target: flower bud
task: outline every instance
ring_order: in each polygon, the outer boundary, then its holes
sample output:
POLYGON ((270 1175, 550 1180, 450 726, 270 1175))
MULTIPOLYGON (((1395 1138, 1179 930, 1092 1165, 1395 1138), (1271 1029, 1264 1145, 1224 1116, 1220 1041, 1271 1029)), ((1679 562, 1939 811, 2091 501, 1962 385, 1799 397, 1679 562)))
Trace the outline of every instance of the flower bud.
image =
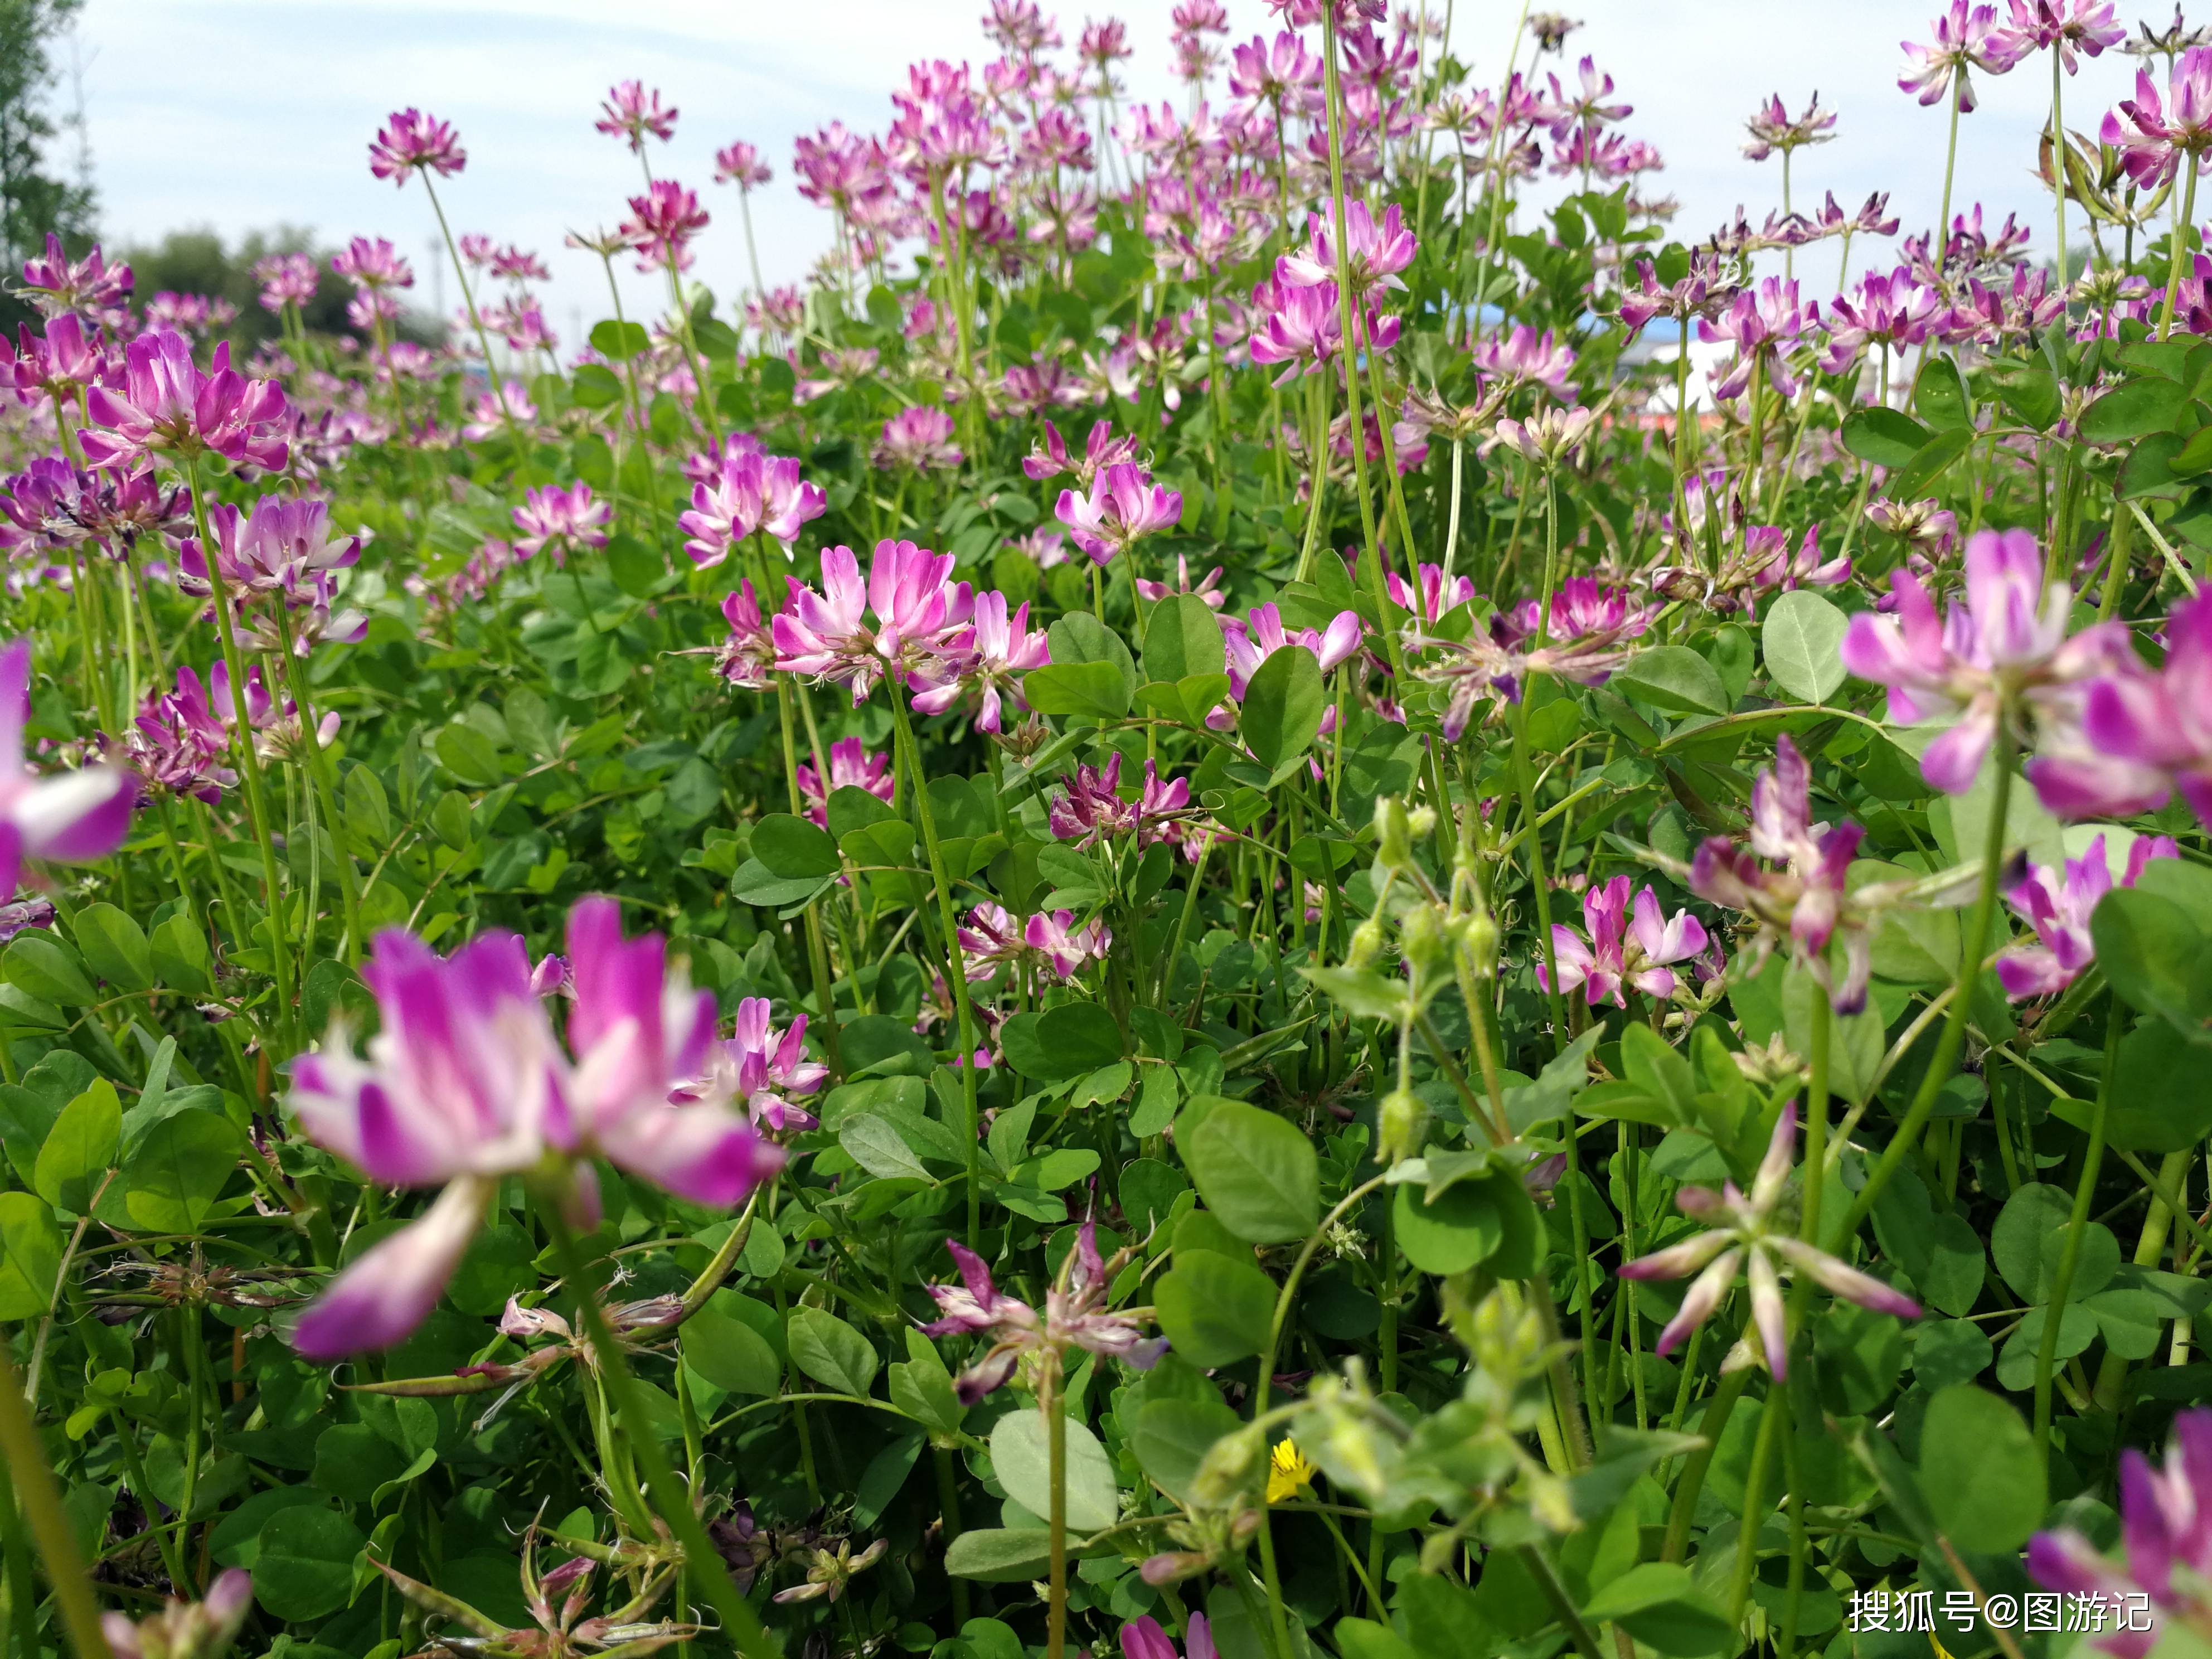
POLYGON ((1248 1425, 1217 1440, 1206 1453, 1190 1484, 1190 1498, 1194 1508, 1220 1509, 1257 1489, 1266 1473, 1272 1454, 1264 1433, 1256 1426, 1248 1425))
POLYGON ((1403 1088, 1392 1091, 1383 1097, 1377 1109, 1377 1157, 1387 1168, 1419 1152, 1431 1115, 1426 1103, 1411 1091, 1403 1088))
POLYGON ((1376 862, 1389 870, 1403 866, 1412 860, 1411 830, 1405 805, 1398 799, 1384 796, 1376 799, 1374 823, 1377 836, 1376 862))
POLYGON ((1410 835, 1414 840, 1425 840, 1433 835, 1437 823, 1437 815, 1433 806, 1425 805, 1412 810, 1407 816, 1407 825, 1410 835))
POLYGON ((1383 930, 1378 918, 1369 917, 1352 930, 1345 964, 1349 969, 1363 971, 1370 969, 1381 956, 1385 942, 1383 930))
POLYGON ((1441 914, 1431 905, 1419 905, 1407 911, 1400 921, 1400 944, 1404 955, 1423 969, 1435 970, 1445 965, 1449 948, 1441 914))
POLYGON ((1499 933, 1494 916, 1486 908, 1461 917, 1454 926, 1455 939, 1466 956, 1476 977, 1486 978, 1494 976, 1498 956, 1499 933))

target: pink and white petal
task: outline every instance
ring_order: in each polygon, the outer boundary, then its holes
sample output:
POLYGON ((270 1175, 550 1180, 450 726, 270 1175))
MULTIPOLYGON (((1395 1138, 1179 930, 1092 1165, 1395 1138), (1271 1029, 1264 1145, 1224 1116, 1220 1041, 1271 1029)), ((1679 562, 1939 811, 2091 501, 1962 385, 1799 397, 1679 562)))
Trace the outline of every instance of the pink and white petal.
POLYGON ((757 1135, 746 1119, 716 1107, 647 1106, 629 1111, 600 1127, 600 1146, 611 1161, 628 1171, 643 1175, 681 1199, 714 1208, 737 1205, 783 1166, 784 1151, 757 1135))
POLYGON ((1778 1274, 1766 1250, 1756 1249, 1751 1250, 1747 1274, 1753 1320, 1758 1328, 1769 1370, 1777 1382, 1786 1380, 1788 1361, 1786 1315, 1778 1274))
POLYGON ((94 766, 40 780, 13 808, 9 815, 21 834, 23 852, 30 857, 70 863, 90 862, 111 854, 126 837, 136 799, 136 787, 131 775, 113 767, 94 766))
POLYGON ((449 1183, 424 1213, 407 1227, 379 1243, 340 1273, 295 1323, 290 1340, 295 1350, 309 1359, 327 1362, 391 1346, 408 1336, 432 1310, 483 1218, 496 1188, 493 1182, 464 1176, 449 1183))
POLYGON ((1731 1249, 1714 1261, 1692 1285, 1674 1316, 1661 1333, 1653 1352, 1663 1358, 1711 1314, 1733 1285, 1743 1252, 1731 1249))
POLYGON ((1918 1303, 1881 1280, 1850 1267, 1834 1256, 1796 1238, 1777 1238, 1772 1243, 1794 1267, 1807 1273, 1824 1289, 1861 1307, 1905 1319, 1919 1318, 1923 1310, 1918 1303))

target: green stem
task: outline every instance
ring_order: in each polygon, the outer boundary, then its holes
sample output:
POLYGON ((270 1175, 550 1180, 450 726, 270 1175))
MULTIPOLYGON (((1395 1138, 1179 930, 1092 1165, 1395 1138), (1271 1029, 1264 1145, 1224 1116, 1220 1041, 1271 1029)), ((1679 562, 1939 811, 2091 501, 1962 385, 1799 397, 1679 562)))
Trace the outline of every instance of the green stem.
POLYGON ((1916 1145, 1956 1063, 1963 1043, 1972 990, 1981 974, 1994 918, 1997 884, 2006 843, 2013 759, 2008 727, 2009 709, 1999 709, 1997 736, 1988 763, 1996 768, 1990 819, 1985 835, 1978 892, 1943 1030, 1929 1066, 1905 1115, 1851 1206, 1840 1233, 1839 1248, 1845 1248, 1871 1212, 1881 1194, 1916 1145))
POLYGON ((1680 1563, 1686 1559, 1697 1502, 1719 1442, 1738 1401, 1751 1378, 1749 1367, 1723 1374, 1709 1401, 1697 1426, 1703 1443, 1691 1455, 1675 1492, 1661 1557, 1665 1562, 1680 1563))
MULTIPOLYGON (((297 712, 312 784, 320 801, 333 855, 339 873, 342 908, 346 930, 344 956, 349 966, 358 967, 364 942, 360 907, 361 894, 358 874, 350 849, 346 845, 330 757, 323 748, 303 663, 293 653, 289 622, 281 605, 276 609, 283 639, 283 674, 297 712)), ((307 936, 312 943, 314 917, 307 918, 307 936)))
POLYGON ((88 1575, 34 1423, 4 1345, 0 1345, 0 1454, 50 1581, 63 1623, 78 1659, 112 1659, 88 1575))
POLYGON ((1784 1389, 1778 1381, 1771 1384, 1765 1395, 1746 1483, 1746 1494, 1727 1610, 1729 1625, 1740 1625, 1755 1567, 1757 1540, 1764 1517, 1761 1509, 1765 1481, 1787 1414, 1784 1389))
POLYGON ((2073 1285, 2104 1152, 2106 1127, 2120 1043, 2127 1027, 2127 1006, 2116 993, 2111 995, 2101 1077, 2091 1117, 2088 1144, 2085 1152, 2057 1272, 2053 1278, 2037 1354, 2033 1401, 2035 1444, 2039 1458, 2048 1468, 2051 1423, 2053 1374, 2058 1342, 2073 1285))
POLYGON ((1047 1659, 1064 1659, 1066 1613, 1066 1417, 1059 1390, 1059 1353, 1047 1353, 1038 1403, 1046 1418, 1049 1496, 1048 1524, 1049 1542, 1047 1659))
POLYGON ((2182 164, 2186 173, 2183 205, 2172 228, 2168 282, 2159 337, 2162 342, 2171 335, 2178 308, 2178 294, 2186 252, 2189 232, 2193 226, 2193 207, 2198 174, 2197 158, 2193 153, 2186 155, 2182 164))
POLYGON ((264 879, 271 975, 277 1001, 274 1026, 284 1054, 270 1057, 280 1060, 297 1051, 290 960, 279 918, 284 902, 259 760, 255 746, 248 706, 246 663, 238 647, 226 585, 219 569, 216 545, 208 526, 201 461, 194 454, 188 467, 193 517, 202 548, 205 549, 221 646, 230 682, 234 719, 232 736, 237 750, 252 830, 259 849, 264 879))
POLYGON ((781 1650, 745 1599, 738 1594, 691 1502, 678 1481, 601 1305, 596 1277, 586 1267, 575 1239, 561 1214, 557 1198, 539 1206, 565 1281, 574 1289, 597 1365, 635 1459, 644 1473, 653 1510, 682 1549, 694 1596, 713 1607, 731 1642, 749 1659, 780 1659, 781 1650))
POLYGON ((975 1249, 981 1231, 981 1139, 973 1012, 960 954, 956 915, 933 814, 902 688, 894 680, 890 688, 899 748, 905 763, 930 866, 947 956, 947 972, 957 1013, 960 1044, 958 1066, 963 1084, 967 1185, 967 1243, 975 1249))

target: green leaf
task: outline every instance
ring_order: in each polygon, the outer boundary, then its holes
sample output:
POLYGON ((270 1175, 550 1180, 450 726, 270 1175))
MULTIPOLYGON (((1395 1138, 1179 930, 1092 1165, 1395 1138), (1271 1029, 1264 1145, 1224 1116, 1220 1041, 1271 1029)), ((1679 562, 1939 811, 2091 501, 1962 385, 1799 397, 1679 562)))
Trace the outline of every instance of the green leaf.
POLYGON ((210 953, 206 936, 187 915, 179 912, 157 925, 149 938, 151 963, 162 985, 191 994, 206 994, 211 988, 210 953))
POLYGON ((2045 1237, 2063 1231, 2070 1223, 2072 1195, 2063 1188, 2048 1183, 2033 1183, 2018 1188, 2002 1209, 1990 1232, 1990 1254, 2001 1276, 2017 1297, 2032 1306, 2043 1301, 2050 1294, 2041 1246, 2045 1237))
POLYGON ((1225 668, 1225 652, 1220 624, 1213 611, 1200 599, 1188 594, 1173 595, 1152 607, 1146 626, 1141 661, 1145 678, 1152 681, 1179 682, 1189 677, 1223 675, 1225 668))
POLYGON ((2187 387, 2165 379, 2149 378, 2125 381, 2090 404, 2079 419, 2078 434, 2084 442, 2099 445, 2116 444, 2175 428, 2191 401, 2187 387))
POLYGON ((1972 401, 1956 364, 1948 357, 1934 355, 1923 363, 1914 393, 1914 404, 1921 416, 1939 431, 1970 427, 1974 420, 1972 401))
POLYGON ((1846 676, 1839 649, 1849 623, 1844 613, 1830 601, 1810 591, 1802 589, 1784 593, 1771 604, 1761 630, 1761 650, 1769 674, 1778 687, 1802 702, 1823 703, 1843 684, 1846 676))
POLYGON ((279 1621, 301 1623, 320 1620, 346 1606, 353 1597, 354 1562, 368 1541, 358 1528, 333 1510, 301 1508, 286 1510, 280 1524, 266 1529, 252 1572, 252 1588, 257 1602, 279 1621))
POLYGON ((679 1328, 683 1362, 708 1383, 731 1393, 758 1397, 772 1397, 780 1392, 784 1368, 774 1349, 750 1324, 725 1309, 726 1291, 712 1297, 679 1328))
POLYGON ((929 1179, 927 1170, 895 1127, 883 1116, 872 1113, 860 1113, 847 1118, 837 1132, 839 1146, 869 1174, 880 1178, 908 1178, 925 1182, 929 1179))
POLYGON ((1026 1583, 1045 1571, 1050 1559, 1051 1534, 1046 1527, 1018 1528, 981 1528, 964 1531, 945 1549, 945 1569, 952 1577, 988 1583, 1026 1583))
POLYGON ((2092 917, 2091 931, 2098 958, 2115 991, 2135 1008, 2162 1017, 2193 1042, 2212 1042, 2206 1022, 2212 1018, 2212 942, 2184 908, 2152 891, 2117 887, 2103 896, 2092 917))
POLYGON ((605 409, 620 403, 625 395, 623 383, 611 371, 601 364, 587 363, 577 367, 572 373, 570 396, 574 404, 586 409, 605 409))
POLYGON ((1647 1026, 1639 1024, 1629 1026, 1621 1041, 1622 1060, 1628 1080, 1667 1105, 1676 1125, 1688 1125, 1697 1121, 1697 1090, 1695 1075, 1686 1058, 1647 1026))
POLYGON ((125 991, 145 991, 155 983, 151 952, 144 933, 135 920, 112 904, 94 902, 78 912, 71 931, 87 964, 100 980, 125 991))
POLYGON ((1717 670, 1701 654, 1683 646, 1662 646, 1634 653, 1611 678, 1608 685, 1661 709, 1679 714, 1722 715, 1729 712, 1732 703, 1717 670))
POLYGON ((1269 656, 1249 679, 1239 716, 1238 729, 1255 757, 1279 777, 1285 768, 1303 756, 1316 737, 1328 708, 1323 678, 1317 659, 1303 646, 1287 646, 1269 656))
POLYGON ((909 1359, 889 1367, 889 1389, 892 1403, 926 1427, 943 1434, 958 1431, 968 1409, 959 1403, 950 1372, 928 1339, 910 1326, 905 1333, 909 1359))
POLYGON ((64 1108, 48 1133, 37 1158, 33 1184, 40 1195, 57 1208, 79 1216, 89 1213, 94 1196, 113 1163, 119 1145, 121 1117, 119 1102, 112 1083, 100 1079, 64 1108))
POLYGON ((1504 1241, 1505 1220, 1486 1182, 1459 1182, 1431 1201, 1411 1182, 1399 1186, 1393 1199, 1394 1227, 1399 1249, 1422 1273, 1446 1275, 1466 1272, 1496 1253, 1504 1241))
POLYGON ((809 1376, 832 1390, 866 1398, 879 1364, 876 1351, 862 1334, 848 1324, 822 1310, 803 1307, 793 1310, 787 1327, 792 1360, 809 1376))
POLYGON ((1218 1440, 1241 1426, 1237 1415, 1218 1399, 1189 1400, 1172 1397, 1151 1401, 1139 1408, 1131 1429, 1131 1446, 1144 1473, 1180 1502, 1187 1501, 1189 1486, 1207 1451, 1218 1440))
POLYGON ((1009 1062, 1024 1075, 1050 1083, 1088 1074, 1120 1060, 1123 1052, 1121 1035, 1111 1015, 1099 1004, 1084 1002, 1060 1005, 1035 1016, 1018 1016, 1001 1029, 1002 1048, 1009 1062))
POLYGON ((1299 972, 1356 1018, 1399 1021, 1406 1012, 1408 994, 1403 982, 1370 970, 1342 967, 1301 968, 1299 972))
POLYGON ((1638 1642, 1662 1654, 1686 1658, 1720 1652, 1735 1635, 1723 1612, 1700 1588, 1686 1568, 1670 1563, 1650 1562, 1633 1567, 1601 1589, 1582 1611, 1588 1620, 1617 1623, 1638 1642))
POLYGON ((96 993, 76 952, 65 943, 49 932, 28 928, 17 935, 0 957, 0 977, 34 999, 64 1007, 86 1006, 96 1000, 96 993))
POLYGON ((2109 1145, 2129 1151, 2170 1153, 2193 1147, 2212 1133, 2212 1090, 2205 1086, 2201 1054, 2193 1054, 2191 1038, 2164 1020, 2147 1019, 2139 1024, 2119 1044, 2106 1129, 2109 1145))
POLYGON ((1978 434, 1972 428, 1960 428, 1937 434, 1909 462, 1890 473, 1883 491, 1891 500, 1907 501, 1924 494, 1935 480, 1972 447, 1978 434))
POLYGON ((841 867, 836 841, 824 830, 803 818, 781 813, 763 817, 753 828, 750 847, 752 858, 759 861, 773 876, 787 880, 816 880, 836 873, 841 867))
POLYGON ((0 1195, 0 1321, 26 1321, 41 1317, 52 1307, 63 1249, 63 1239, 48 1206, 32 1194, 9 1191, 0 1195))
POLYGON ((1320 1208, 1318 1160, 1314 1147, 1304 1133, 1284 1118, 1242 1103, 1226 1102, 1210 1111, 1182 1149, 1185 1163, 1209 1209, 1239 1238, 1253 1243, 1285 1243, 1305 1239, 1318 1223, 1320 1208))
POLYGON ((1179 1252, 1173 1267, 1156 1282, 1154 1304, 1161 1328, 1176 1353, 1191 1364, 1207 1370, 1228 1364, 1261 1352, 1268 1340, 1277 1295, 1276 1286, 1255 1264, 1209 1251, 1179 1252))
POLYGON ((1899 410, 1880 406, 1854 410, 1844 421, 1840 437, 1844 448, 1855 457, 1875 465, 1895 469, 1906 464, 1933 436, 1929 428, 1899 410))
POLYGON ((2008 1554, 2019 1549, 2042 1522, 2048 1498, 2045 1479, 2031 1431, 2017 1410, 2001 1398, 1970 1385, 1961 1384, 1942 1389, 1929 1401, 1921 1431, 1920 1485, 1936 1524, 1955 1546, 1969 1554, 2008 1554))
POLYGON ((650 336, 643 325, 632 322, 608 319, 595 324, 589 332, 589 341, 593 350, 602 356, 615 362, 624 362, 644 355, 650 349, 650 336))
POLYGON ((237 1168, 244 1146, 244 1136, 228 1118, 210 1110, 185 1110, 155 1123, 138 1142, 123 1172, 126 1211, 133 1224, 152 1232, 190 1234, 200 1231, 237 1168))
POLYGON ((1120 669, 1109 661, 1054 663, 1030 672, 1023 680, 1023 697, 1037 714, 1104 722, 1118 720, 1128 713, 1132 691, 1120 669))
MULTIPOLYGON (((1018 1409, 1000 1419, 990 1436, 993 1473, 1012 1498, 1036 1515, 1049 1515, 1052 1503, 1047 1424, 1041 1411, 1018 1409)), ((1103 1531, 1117 1519, 1118 1499, 1111 1463, 1099 1439, 1081 1421, 1065 1417, 1061 1425, 1064 1441, 1063 1486, 1067 1527, 1083 1533, 1103 1531)))

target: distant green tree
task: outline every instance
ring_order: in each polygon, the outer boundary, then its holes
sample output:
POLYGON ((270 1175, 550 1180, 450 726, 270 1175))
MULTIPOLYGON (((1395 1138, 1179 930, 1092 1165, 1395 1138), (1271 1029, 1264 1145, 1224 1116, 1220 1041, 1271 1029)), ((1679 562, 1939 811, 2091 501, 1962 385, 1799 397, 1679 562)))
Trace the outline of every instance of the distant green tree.
MULTIPOLYGON (((25 258, 42 250, 48 232, 58 233, 73 252, 88 244, 94 225, 95 196, 88 183, 65 181, 52 154, 59 129, 47 100, 57 77, 51 46, 78 11, 82 0, 0 0, 0 257, 5 259, 0 289, 15 283, 25 258)), ((33 313, 11 295, 0 291, 0 324, 9 328, 33 313)))
MULTIPOLYGON (((259 305, 261 284, 252 273, 255 263, 271 254, 307 252, 314 257, 319 275, 315 295, 305 308, 304 321, 310 333, 358 335, 345 315, 351 287, 330 270, 331 250, 319 246, 313 233, 300 227, 279 226, 270 230, 249 232, 234 248, 210 228, 171 232, 155 245, 123 247, 117 254, 134 270, 136 301, 142 306, 163 290, 227 300, 238 309, 237 319, 216 337, 229 338, 240 354, 282 333, 279 319, 259 305)), ((403 313, 397 328, 400 337, 428 343, 439 337, 434 324, 411 312, 403 313)))

